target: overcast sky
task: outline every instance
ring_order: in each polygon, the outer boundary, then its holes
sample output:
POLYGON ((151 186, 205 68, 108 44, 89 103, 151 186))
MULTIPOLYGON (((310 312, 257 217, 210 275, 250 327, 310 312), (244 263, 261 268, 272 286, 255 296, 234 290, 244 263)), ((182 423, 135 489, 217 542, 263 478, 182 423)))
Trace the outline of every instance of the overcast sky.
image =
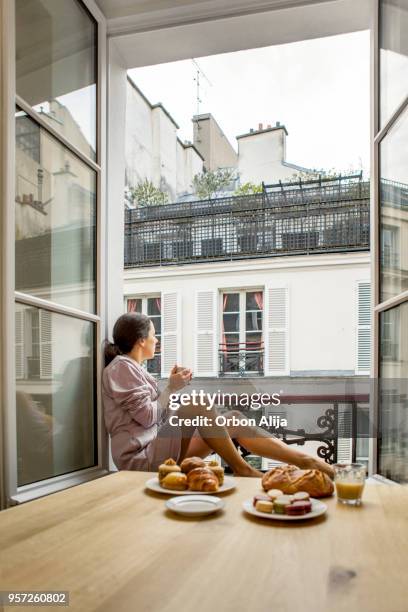
MULTIPOLYGON (((259 123, 274 125, 278 121, 286 126, 289 133, 287 140, 287 161, 311 168, 335 169, 340 171, 363 167, 365 172, 369 172, 369 111, 370 107, 369 84, 369 31, 195 59, 210 82, 200 76, 200 113, 211 112, 236 149, 236 136, 257 127, 259 123)), ((151 103, 162 102, 180 127, 179 135, 182 140, 193 140, 191 118, 197 111, 196 68, 191 60, 129 70, 129 74, 151 103)))

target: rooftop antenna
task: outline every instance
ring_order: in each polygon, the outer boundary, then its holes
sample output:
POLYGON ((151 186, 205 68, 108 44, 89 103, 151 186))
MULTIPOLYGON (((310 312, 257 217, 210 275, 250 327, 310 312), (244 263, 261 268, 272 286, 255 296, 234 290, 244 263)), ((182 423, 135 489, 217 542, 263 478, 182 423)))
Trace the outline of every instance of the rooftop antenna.
POLYGON ((201 84, 200 80, 202 76, 207 82, 211 87, 212 84, 206 75, 197 62, 193 57, 192 59, 193 64, 196 70, 196 75, 193 80, 196 81, 196 101, 197 107, 196 114, 199 115, 200 113, 200 104, 202 101, 200 97, 200 88, 201 84))

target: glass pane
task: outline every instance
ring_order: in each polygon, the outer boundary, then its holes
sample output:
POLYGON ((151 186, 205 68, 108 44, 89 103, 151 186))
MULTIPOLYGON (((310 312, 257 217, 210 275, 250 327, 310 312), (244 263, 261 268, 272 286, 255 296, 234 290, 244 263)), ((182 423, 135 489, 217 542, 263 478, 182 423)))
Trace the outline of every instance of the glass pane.
POLYGON ((95 374, 93 354, 94 348, 94 324, 58 314, 16 303, 15 319, 16 333, 16 398, 18 481, 19 486, 96 465, 96 448, 95 395, 94 382, 95 374), (31 332, 37 327, 39 331, 38 339, 31 332), (34 342, 39 350, 34 351, 34 342))
POLYGON ((237 293, 234 294, 232 293, 228 294, 223 294, 223 311, 226 312, 239 312, 239 294, 237 293))
POLYGON ((232 332, 239 332, 239 315, 238 313, 236 314, 224 314, 223 317, 224 331, 227 332, 231 331, 232 332))
POLYGON ((380 264, 381 276, 381 302, 408 289, 408 111, 406 111, 394 125, 380 144, 380 210, 381 256, 380 264))
POLYGON ((263 308, 263 294, 260 290, 259 292, 247 292, 246 295, 246 310, 262 310, 263 308))
POLYGON ((152 298, 148 298, 147 303, 147 313, 149 316, 154 315, 160 315, 161 313, 161 301, 160 297, 154 297, 152 298))
POLYGON ((407 85, 408 81, 408 39, 406 34, 408 30, 408 0, 381 0, 380 5, 380 105, 381 125, 383 126, 392 114, 408 95, 407 85))
POLYGON ((262 333, 247 333, 246 336, 246 344, 247 350, 260 350, 262 347, 262 333))
POLYGON ((142 313, 142 300, 140 299, 133 299, 133 298, 127 300, 127 311, 129 312, 133 312, 142 313))
POLYGON ((256 312, 246 313, 246 329, 247 331, 251 331, 262 330, 262 311, 260 311, 256 312))
POLYGON ((95 226, 96 208, 96 176, 94 172, 42 129, 23 112, 18 110, 16 117, 16 191, 15 214, 16 240, 16 290, 89 312, 95 312, 95 258, 96 236, 95 226))
POLYGON ((96 144, 96 85, 97 63, 96 59, 97 27, 95 22, 79 1, 73 0, 16 0, 16 93, 39 112, 50 125, 90 158, 95 158, 96 144))
POLYGON ((239 350, 239 334, 231 333, 224 333, 223 335, 222 346, 222 350, 235 351, 239 350))
POLYGON ((379 431, 379 472, 384 476, 398 482, 408 482, 408 408, 407 404, 408 384, 408 301, 380 314, 380 373, 381 377, 379 394, 380 400, 379 431))
POLYGON ((155 330, 156 336, 161 333, 161 317, 159 316, 153 316, 152 315, 151 320, 155 328, 155 330))

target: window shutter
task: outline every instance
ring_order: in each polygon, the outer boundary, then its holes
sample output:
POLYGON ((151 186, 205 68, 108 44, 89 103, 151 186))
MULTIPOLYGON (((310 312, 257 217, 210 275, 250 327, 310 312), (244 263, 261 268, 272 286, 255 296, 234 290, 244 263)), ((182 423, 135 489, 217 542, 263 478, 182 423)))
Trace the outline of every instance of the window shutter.
POLYGON ((338 418, 338 427, 337 450, 337 462, 343 461, 350 462, 352 461, 352 447, 353 443, 352 434, 352 409, 347 407, 345 410, 339 411, 338 418))
POLYGON ((264 335, 265 351, 265 374, 269 376, 285 376, 290 374, 289 359, 289 294, 287 286, 274 287, 268 285, 265 289, 265 323, 264 327, 265 331, 264 335))
POLYGON ((41 310, 39 312, 39 325, 40 347, 40 379, 47 379, 52 378, 52 315, 51 311, 41 310))
POLYGON ((167 378, 172 368, 176 363, 180 366, 181 358, 181 302, 180 295, 176 292, 162 292, 161 296, 162 316, 161 354, 161 376, 167 378))
POLYGON ((24 310, 16 310, 15 315, 15 359, 16 379, 23 379, 24 377, 24 321, 24 310))
POLYGON ((357 353, 356 374, 370 374, 371 341, 371 287, 369 281, 358 281, 357 286, 357 353))
POLYGON ((196 292, 195 301, 195 353, 194 376, 217 376, 218 372, 216 338, 217 340, 217 292, 213 290, 200 290, 196 292))

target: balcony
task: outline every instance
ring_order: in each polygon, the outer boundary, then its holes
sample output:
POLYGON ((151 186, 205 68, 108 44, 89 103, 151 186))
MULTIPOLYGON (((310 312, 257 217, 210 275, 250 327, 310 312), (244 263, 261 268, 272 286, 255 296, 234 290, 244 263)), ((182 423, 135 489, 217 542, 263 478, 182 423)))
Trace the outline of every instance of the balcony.
POLYGON ((369 218, 369 182, 362 181, 361 175, 332 179, 272 185, 264 185, 262 193, 244 196, 229 197, 140 208, 125 211, 125 268, 185 264, 210 261, 223 261, 289 255, 368 250, 370 229, 369 218))
POLYGON ((264 376, 264 347, 263 342, 244 342, 240 343, 220 343, 219 348, 219 377, 229 376, 233 377, 256 376, 264 376))

